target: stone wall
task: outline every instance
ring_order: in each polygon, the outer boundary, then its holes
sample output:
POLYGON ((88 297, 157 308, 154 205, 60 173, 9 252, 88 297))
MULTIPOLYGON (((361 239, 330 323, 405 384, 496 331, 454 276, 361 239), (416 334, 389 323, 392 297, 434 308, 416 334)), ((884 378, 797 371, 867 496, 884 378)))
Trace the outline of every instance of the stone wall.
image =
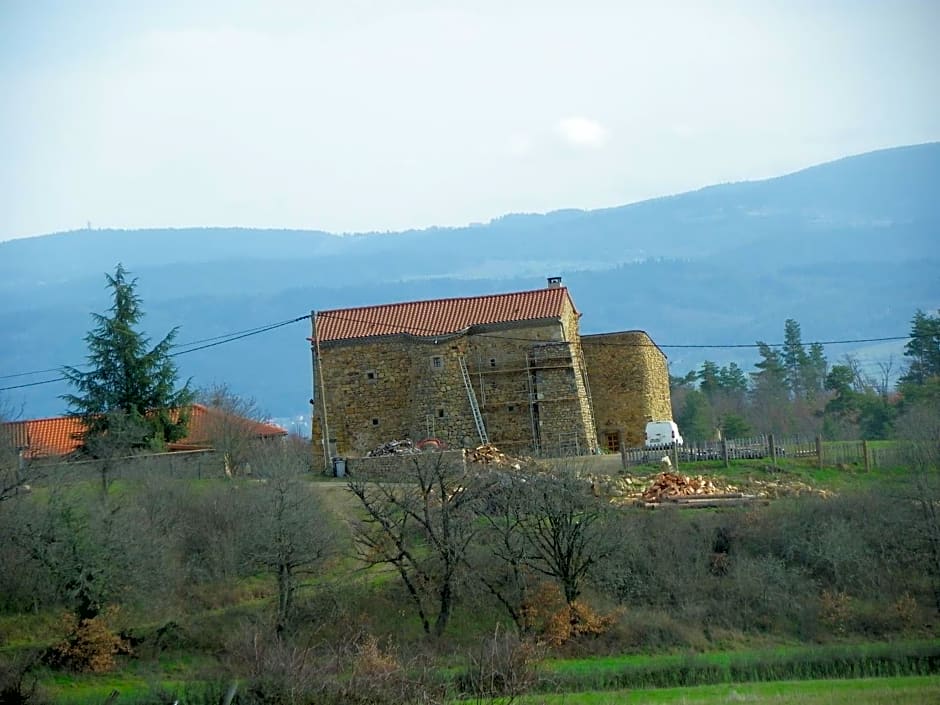
MULTIPOLYGON (((530 365, 531 350, 545 344, 564 344, 564 330, 557 320, 544 323, 489 329, 479 334, 469 336, 468 368, 481 410, 490 441, 504 451, 514 454, 530 454, 539 450, 541 431, 536 405, 531 404, 537 383, 530 365)), ((570 428, 573 417, 566 422, 570 428)))
POLYGON ((530 453, 543 449, 550 452, 588 452, 596 443, 590 403, 577 336, 577 314, 570 307, 563 319, 490 326, 465 334, 435 338, 399 336, 321 344, 319 363, 315 370, 316 385, 313 424, 314 447, 318 449, 317 465, 325 467, 327 454, 323 452, 323 399, 332 441, 328 456, 359 457, 390 439, 439 437, 449 448, 472 447, 480 441, 458 360, 463 357, 490 441, 509 453, 530 453), (536 370, 531 368, 529 354, 547 344, 563 347, 563 359, 554 366, 536 370), (324 396, 320 377, 326 380, 324 396), (575 335, 569 343, 564 336, 575 335))
POLYGON ((667 358, 644 331, 630 331, 617 333, 583 336, 581 340, 591 388, 598 441, 603 449, 606 445, 606 434, 618 434, 621 443, 627 447, 643 446, 645 439, 645 425, 649 420, 671 420, 671 407, 667 358))
POLYGON ((376 457, 358 458, 351 458, 347 460, 346 471, 350 480, 391 481, 399 481, 414 477, 415 470, 414 463, 427 463, 442 462, 450 471, 463 471, 466 465, 463 450, 455 450, 438 453, 425 453, 413 455, 392 455, 376 457))
POLYGON ((479 438, 459 363, 464 360, 490 441, 506 452, 519 455, 534 453, 561 455, 588 453, 605 446, 606 434, 615 433, 626 446, 642 445, 646 420, 671 418, 666 358, 645 333, 637 331, 580 337, 578 312, 568 302, 560 319, 480 327, 463 334, 430 338, 402 335, 321 343, 319 365, 315 364, 313 437, 317 467, 328 469, 327 456, 361 457, 390 440, 439 438, 451 449, 478 445, 479 438), (324 453, 323 436, 324 405, 332 443, 324 453))

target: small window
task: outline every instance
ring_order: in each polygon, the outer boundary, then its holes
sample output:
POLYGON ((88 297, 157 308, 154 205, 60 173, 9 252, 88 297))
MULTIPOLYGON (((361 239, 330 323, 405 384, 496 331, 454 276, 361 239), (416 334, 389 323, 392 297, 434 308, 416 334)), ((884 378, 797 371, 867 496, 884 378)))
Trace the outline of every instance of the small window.
POLYGON ((431 368, 435 370, 439 370, 443 368, 443 358, 440 356, 431 356, 431 368))
POLYGON ((617 432, 607 432, 605 435, 606 447, 609 452, 620 452, 620 434, 617 432))
POLYGON ((366 378, 366 380, 372 382, 376 381, 377 377, 375 370, 367 370, 365 374, 366 378))
POLYGON ((377 418, 373 418, 372 421, 372 425, 374 426, 378 426, 379 424, 379 419, 377 418))
POLYGON ((438 418, 444 418, 445 412, 443 408, 438 408, 437 413, 438 418))
POLYGON ((515 410, 515 405, 511 405, 511 404, 507 406, 507 411, 510 412, 514 412, 515 410))
POLYGON ((489 362, 490 366, 491 367, 495 368, 497 365, 497 360, 494 358, 490 358, 489 362))

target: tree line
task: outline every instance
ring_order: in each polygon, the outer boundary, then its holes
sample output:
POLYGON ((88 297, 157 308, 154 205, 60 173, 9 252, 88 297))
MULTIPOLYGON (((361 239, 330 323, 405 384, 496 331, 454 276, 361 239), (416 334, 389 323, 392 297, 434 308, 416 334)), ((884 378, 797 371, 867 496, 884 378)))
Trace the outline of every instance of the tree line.
POLYGON ((723 366, 707 359, 698 369, 670 379, 674 417, 686 439, 693 441, 714 440, 718 434, 729 439, 764 433, 820 435, 833 440, 903 438, 911 424, 920 424, 936 416, 940 403, 940 316, 917 310, 911 322, 910 340, 905 344, 903 369, 895 369, 893 360, 879 363, 877 375, 866 371, 857 357, 850 355, 830 364, 820 343, 803 344, 800 323, 790 318, 784 324, 784 344, 778 348, 761 341, 756 342, 760 359, 749 373, 733 362, 723 366))

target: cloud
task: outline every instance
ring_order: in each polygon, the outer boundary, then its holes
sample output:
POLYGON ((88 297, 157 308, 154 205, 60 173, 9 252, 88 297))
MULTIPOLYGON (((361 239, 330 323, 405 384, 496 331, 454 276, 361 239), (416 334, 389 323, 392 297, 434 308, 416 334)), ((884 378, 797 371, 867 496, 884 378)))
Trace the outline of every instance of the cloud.
POLYGON ((609 131, 602 125, 596 121, 589 118, 578 116, 573 116, 559 120, 556 126, 556 130, 561 137, 570 144, 581 147, 597 148, 603 146, 609 138, 609 131))

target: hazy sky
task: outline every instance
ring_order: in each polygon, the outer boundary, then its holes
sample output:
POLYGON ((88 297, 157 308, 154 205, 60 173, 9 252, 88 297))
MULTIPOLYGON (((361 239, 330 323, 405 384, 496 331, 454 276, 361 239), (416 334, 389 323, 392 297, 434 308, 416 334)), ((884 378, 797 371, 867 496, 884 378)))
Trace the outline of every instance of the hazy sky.
POLYGON ((74 228, 232 225, 349 231, 463 224, 513 212, 614 205, 716 183, 776 175, 833 158, 890 146, 940 140, 940 0, 683 2, 463 0, 459 2, 380 1, 102 0, 0 0, 0 240, 74 228))

